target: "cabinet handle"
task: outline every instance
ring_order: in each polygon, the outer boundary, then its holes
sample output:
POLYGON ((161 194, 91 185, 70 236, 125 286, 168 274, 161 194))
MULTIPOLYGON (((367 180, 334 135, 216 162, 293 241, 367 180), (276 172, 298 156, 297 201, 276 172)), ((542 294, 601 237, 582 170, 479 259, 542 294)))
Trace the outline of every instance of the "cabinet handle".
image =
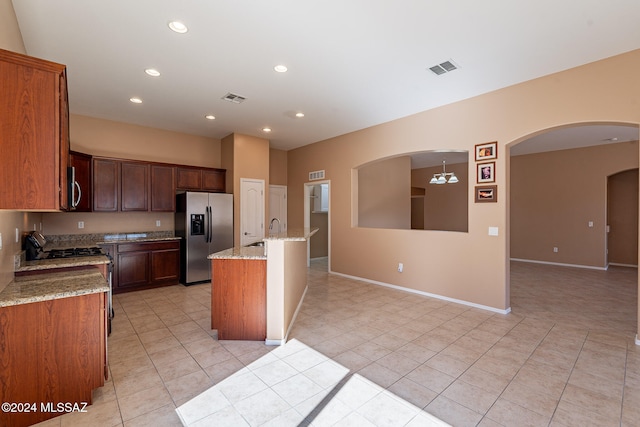
POLYGON ((78 194, 77 201, 76 199, 73 203, 73 207, 77 207, 79 205, 82 195, 81 188, 80 184, 76 181, 74 181, 74 187, 76 187, 78 192, 78 194))

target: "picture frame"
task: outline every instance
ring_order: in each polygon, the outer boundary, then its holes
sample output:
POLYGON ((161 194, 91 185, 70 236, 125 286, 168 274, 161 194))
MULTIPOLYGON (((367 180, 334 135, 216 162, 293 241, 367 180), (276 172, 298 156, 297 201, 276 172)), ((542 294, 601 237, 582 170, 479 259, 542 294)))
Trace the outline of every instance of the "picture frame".
POLYGON ((495 162, 487 162, 483 163, 477 163, 477 183, 488 183, 495 182, 495 162))
POLYGON ((475 203, 493 203, 497 202, 497 185, 490 185, 486 186, 475 186, 475 203))
POLYGON ((479 144, 475 144, 475 162, 482 161, 493 159, 497 159, 497 141, 487 143, 479 144))

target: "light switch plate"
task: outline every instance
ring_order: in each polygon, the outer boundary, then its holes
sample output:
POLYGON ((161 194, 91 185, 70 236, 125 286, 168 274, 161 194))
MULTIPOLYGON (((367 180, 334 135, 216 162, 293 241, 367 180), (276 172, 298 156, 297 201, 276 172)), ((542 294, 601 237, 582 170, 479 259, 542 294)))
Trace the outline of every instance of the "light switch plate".
POLYGON ((488 230, 488 235, 491 236, 497 236, 499 235, 499 231, 498 227, 489 227, 488 230))

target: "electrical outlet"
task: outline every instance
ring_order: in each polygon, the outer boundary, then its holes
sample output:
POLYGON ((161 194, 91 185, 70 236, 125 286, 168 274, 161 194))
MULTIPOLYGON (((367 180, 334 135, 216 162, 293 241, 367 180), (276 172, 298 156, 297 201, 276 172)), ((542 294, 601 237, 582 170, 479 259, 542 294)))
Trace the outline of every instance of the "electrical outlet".
POLYGON ((399 273, 402 273, 403 271, 403 263, 399 263, 398 266, 397 270, 398 270, 399 273))
POLYGON ((161 222, 160 220, 156 220, 156 227, 160 227, 161 226, 161 222))
POLYGON ((553 252, 556 253, 558 252, 558 247, 553 247, 553 252))
POLYGON ((20 232, 18 228, 15 228, 15 242, 18 243, 20 242, 20 232))
POLYGON ((82 221, 78 221, 78 229, 83 229, 84 227, 84 222, 82 221))

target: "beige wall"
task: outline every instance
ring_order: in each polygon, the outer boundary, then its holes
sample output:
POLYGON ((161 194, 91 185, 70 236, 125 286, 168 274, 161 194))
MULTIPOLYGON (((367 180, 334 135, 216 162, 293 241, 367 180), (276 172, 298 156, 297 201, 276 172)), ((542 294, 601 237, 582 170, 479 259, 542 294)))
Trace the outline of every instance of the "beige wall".
POLYGON ((354 209, 357 209, 358 226, 363 227, 402 229, 411 229, 411 156, 401 156, 372 163, 360 167, 357 171, 358 178, 357 183, 357 204, 354 202, 354 209))
POLYGON ((220 140, 119 122, 71 114, 70 119, 70 137, 72 150, 94 155, 130 159, 219 168, 221 164, 220 140))
POLYGON ((453 172, 460 181, 454 184, 430 185, 429 182, 434 175, 442 172, 442 166, 413 169, 411 173, 411 187, 425 188, 425 197, 417 200, 424 203, 423 211, 424 215, 423 226, 425 230, 436 230, 466 232, 468 228, 468 193, 473 190, 474 184, 468 180, 468 164, 447 164, 447 172, 453 172))
POLYGON ((269 177, 270 185, 280 185, 287 186, 287 153, 286 151, 270 148, 269 151, 269 177))
MULTIPOLYGON (((2 237, 2 249, 0 249, 0 291, 13 279, 14 265, 14 255, 21 251, 21 242, 15 242, 16 228, 21 236, 24 232, 33 229, 33 223, 38 228, 41 221, 41 214, 29 214, 20 212, 6 211, 0 211, 0 233, 2 237)), ((21 53, 26 53, 23 41, 18 26, 12 4, 10 0, 0 0, 0 48, 21 53)))
POLYGON ((607 264, 606 241, 607 177, 621 171, 638 167, 638 141, 576 149, 556 151, 511 157, 511 208, 510 212, 511 226, 511 258, 604 268, 607 264), (558 253, 553 252, 554 247, 558 247, 558 253), (587 226, 591 220, 594 227, 587 226))
POLYGON ((310 213, 310 229, 318 228, 318 230, 310 239, 310 258, 324 257, 328 256, 328 213, 310 213))
MULTIPOLYGON (((232 134, 222 139, 222 156, 225 161, 222 167, 233 172, 234 211, 234 241, 237 246, 241 242, 240 235, 240 180, 244 178, 264 180, 265 184, 265 213, 264 224, 268 223, 267 219, 269 210, 268 201, 269 201, 268 192, 270 183, 269 146, 269 141, 265 139, 239 134, 232 134), (233 161, 231 167, 225 162, 233 161)), ((228 172, 227 177, 230 178, 228 172)))
MULTIPOLYGON (((289 151, 289 222, 291 227, 302 226, 304 220, 302 183, 307 182, 309 171, 324 169, 332 185, 331 256, 331 267, 334 272, 400 286, 501 310, 509 309, 509 246, 507 182, 509 163, 509 146, 546 130, 578 123, 640 123, 640 79, 636 78, 640 65, 640 50, 632 52, 520 84, 480 96, 289 151), (473 145, 498 140, 499 149, 496 164, 497 203, 474 203, 473 193, 469 192, 469 233, 446 233, 435 231, 372 229, 351 226, 352 169, 374 160, 418 151, 444 149, 475 150, 473 145), (497 227, 499 236, 488 236, 488 227, 497 227), (404 262, 404 273, 397 273, 397 262, 404 262), (611 69, 617 70, 616 79, 609 78, 611 69)), ((475 162, 469 162, 468 175, 475 176, 475 162)))

